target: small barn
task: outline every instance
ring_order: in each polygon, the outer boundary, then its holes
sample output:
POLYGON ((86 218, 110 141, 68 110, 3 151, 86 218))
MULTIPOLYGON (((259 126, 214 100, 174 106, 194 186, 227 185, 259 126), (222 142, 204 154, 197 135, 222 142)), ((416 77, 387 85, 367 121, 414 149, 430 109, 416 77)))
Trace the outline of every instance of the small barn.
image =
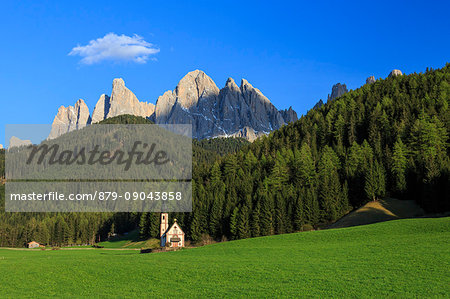
POLYGON ((40 244, 38 242, 32 241, 28 243, 27 244, 28 248, 36 248, 40 247, 40 244))
POLYGON ((160 245, 163 247, 167 245, 172 248, 185 247, 185 233, 183 232, 176 219, 174 219, 174 222, 170 228, 168 228, 168 213, 161 213, 161 225, 160 229, 161 241, 160 245))

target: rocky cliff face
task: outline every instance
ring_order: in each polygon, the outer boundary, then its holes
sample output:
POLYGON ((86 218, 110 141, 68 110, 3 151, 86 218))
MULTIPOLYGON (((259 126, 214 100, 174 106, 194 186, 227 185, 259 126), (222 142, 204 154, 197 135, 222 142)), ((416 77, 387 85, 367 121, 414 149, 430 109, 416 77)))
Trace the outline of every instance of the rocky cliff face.
POLYGON ((247 127, 244 127, 244 128, 235 133, 229 136, 233 137, 237 137, 244 138, 252 142, 258 138, 259 137, 265 135, 265 133, 263 132, 256 132, 252 129, 254 128, 247 127))
POLYGON ((92 123, 97 123, 107 118, 125 114, 129 114, 146 118, 150 116, 154 113, 155 107, 153 104, 145 102, 140 102, 134 94, 126 87, 123 79, 118 78, 113 80, 111 97, 105 94, 101 95, 94 109, 92 117, 92 123))
MULTIPOLYGON (((199 70, 194 70, 183 77, 173 91, 167 91, 157 99, 156 105, 139 101, 135 95, 126 87, 123 79, 114 79, 111 96, 103 94, 99 99, 92 114, 92 119, 85 123, 96 123, 107 118, 123 114, 129 114, 148 118, 158 124, 192 124, 193 130, 193 137, 199 139, 223 136, 238 136, 253 140, 262 135, 279 128, 283 125, 297 120, 297 113, 291 108, 279 111, 260 91, 243 78, 239 87, 231 77, 226 82, 224 88, 219 89, 211 78, 199 70)), ((70 108, 61 107, 54 121, 51 137, 56 137, 75 128, 74 122, 68 115, 72 113, 70 108), (63 129, 58 129, 58 124, 64 124, 63 129)), ((86 107, 83 111, 89 113, 86 107)))
POLYGON ((339 97, 348 92, 347 88, 345 84, 338 83, 334 85, 333 84, 332 91, 331 95, 328 95, 328 101, 334 100, 335 99, 339 97))
POLYGON ((3 145, 1 143, 0 145, 0 149, 3 149, 3 145))
POLYGON ((91 123, 91 119, 88 107, 82 99, 79 99, 74 106, 70 106, 66 107, 62 106, 58 109, 58 113, 56 115, 52 124, 52 128, 48 139, 52 139, 57 137, 65 133, 78 129, 80 129, 91 123))
POLYGON ((111 96, 110 101, 110 106, 106 118, 108 118, 120 115, 127 114, 144 117, 149 117, 154 111, 154 105, 144 102, 140 102, 134 94, 125 85, 123 79, 119 78, 113 80, 113 84, 111 96))
POLYGON ((105 119, 106 119, 107 116, 109 112, 111 105, 109 96, 105 94, 102 94, 99 99, 94 109, 92 116, 92 123, 97 123, 105 119))
POLYGON ((226 81, 225 87, 219 90, 213 80, 201 71, 197 70, 187 74, 178 84, 173 91, 168 91, 158 98, 154 114, 151 119, 158 123, 165 124, 190 123, 193 127, 193 137, 199 139, 223 136, 239 136, 252 140, 261 135, 276 129, 289 122, 297 120, 297 116, 293 108, 283 111, 278 111, 275 107, 258 89, 253 87, 247 80, 243 79, 239 87, 231 77, 226 81))

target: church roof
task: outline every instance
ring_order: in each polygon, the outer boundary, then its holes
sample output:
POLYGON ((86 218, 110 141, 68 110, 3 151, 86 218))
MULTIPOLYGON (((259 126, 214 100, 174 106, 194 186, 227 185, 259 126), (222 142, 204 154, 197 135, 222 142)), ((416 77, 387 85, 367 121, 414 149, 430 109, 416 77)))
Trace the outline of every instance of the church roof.
POLYGON ((185 234, 181 228, 177 223, 176 221, 175 221, 170 228, 166 230, 162 236, 165 236, 167 232, 171 230, 175 225, 177 225, 180 231, 180 233, 177 233, 183 235, 185 234))

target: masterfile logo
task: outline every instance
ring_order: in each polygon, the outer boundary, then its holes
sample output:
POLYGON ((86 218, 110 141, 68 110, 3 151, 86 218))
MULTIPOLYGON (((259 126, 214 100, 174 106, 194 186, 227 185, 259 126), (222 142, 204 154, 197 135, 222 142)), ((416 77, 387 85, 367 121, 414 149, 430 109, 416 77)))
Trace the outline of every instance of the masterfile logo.
MULTIPOLYGON (((106 125, 96 124, 69 132, 55 139, 48 139, 32 144, 20 144, 16 146, 10 146, 6 154, 6 199, 5 207, 7 211, 30 211, 43 212, 72 211, 104 211, 123 212, 166 211, 189 212, 192 208, 191 198, 192 152, 191 125, 106 125)), ((7 125, 8 135, 14 136, 16 127, 20 126, 21 132, 26 125, 7 125)), ((31 125, 29 132, 36 132, 36 125, 31 125)), ((25 136, 30 140, 36 140, 35 136, 25 136)))
POLYGON ((26 162, 27 165, 32 164, 36 156, 36 163, 41 165, 48 154, 49 156, 49 165, 57 164, 64 165, 70 165, 75 164, 80 165, 84 164, 93 165, 97 164, 102 165, 107 165, 112 163, 116 163, 119 165, 124 165, 124 171, 128 171, 133 163, 148 165, 163 165, 169 162, 167 152, 160 150, 155 151, 156 143, 149 144, 139 141, 135 141, 130 152, 125 152, 122 150, 117 150, 113 152, 107 150, 103 151, 99 150, 100 146, 96 145, 92 150, 87 151, 85 147, 82 148, 78 151, 60 151, 59 145, 55 144, 51 146, 44 144, 37 146, 32 146, 31 152, 26 162), (143 150, 138 150, 140 146, 143 150))

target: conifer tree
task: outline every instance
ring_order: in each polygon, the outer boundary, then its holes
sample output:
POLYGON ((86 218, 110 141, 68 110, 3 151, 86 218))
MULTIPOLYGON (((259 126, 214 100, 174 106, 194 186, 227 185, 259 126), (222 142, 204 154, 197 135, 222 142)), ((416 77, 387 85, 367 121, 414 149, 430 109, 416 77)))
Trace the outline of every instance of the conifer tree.
POLYGON ((286 214, 285 198, 279 193, 275 193, 274 197, 275 209, 275 219, 274 224, 275 232, 276 234, 280 234, 285 233, 285 228, 286 224, 285 223, 287 219, 286 214))
POLYGON ((258 200, 255 205, 251 212, 251 233, 252 237, 257 237, 261 235, 260 222, 260 203, 258 200))
POLYGON ((249 206, 245 203, 244 203, 239 211, 239 217, 238 215, 239 221, 237 226, 238 230, 238 235, 240 239, 249 238, 251 235, 250 231, 249 210, 249 206))
POLYGON ((366 169, 365 176, 365 182, 364 189, 366 193, 367 198, 374 201, 376 199, 377 185, 377 179, 376 174, 374 170, 373 162, 370 162, 368 169, 366 169))
POLYGON ((298 163, 296 169, 298 176, 297 180, 300 186, 310 186, 314 184, 316 177, 316 173, 315 164, 312 156, 311 149, 307 143, 303 143, 300 149, 299 156, 297 159, 298 163))
POLYGON ((160 214, 158 213, 153 213, 148 213, 148 219, 149 217, 148 224, 149 222, 148 236, 151 238, 160 238, 160 214))
POLYGON ((197 212, 193 212, 192 219, 190 227, 190 239, 194 242, 198 242, 201 238, 201 230, 200 226, 199 215, 197 212))
POLYGON ((321 206, 323 211, 322 216, 322 220, 327 221, 332 221, 336 220, 339 215, 338 212, 339 209, 338 204, 339 198, 341 194, 341 188, 339 180, 338 170, 339 166, 339 159, 332 149, 330 147, 326 146, 323 150, 321 157, 319 161, 319 171, 320 191, 319 195, 321 206))
POLYGON ((288 181, 289 177, 289 174, 286 162, 281 153, 277 151, 275 161, 275 163, 272 169, 270 176, 270 183, 271 187, 277 190, 281 190, 282 189, 284 184, 288 181))
POLYGON ((148 213, 145 212, 141 214, 139 226, 139 236, 141 240, 144 240, 148 238, 149 236, 149 228, 148 217, 148 213))
POLYGON ((217 239, 221 237, 222 235, 222 219, 223 203, 222 196, 219 195, 221 191, 213 193, 218 195, 214 198, 212 204, 209 217, 209 229, 211 236, 212 236, 217 239))
POLYGON ((268 235, 272 235, 274 231, 273 230, 273 213, 274 207, 273 200, 272 198, 268 196, 267 191, 265 188, 259 192, 258 200, 260 200, 261 204, 261 216, 260 221, 261 235, 265 236, 268 235))
POLYGON ((303 227, 304 221, 304 211, 303 200, 301 196, 298 196, 297 200, 296 201, 294 213, 294 229, 297 231, 301 230, 302 225, 303 227))
POLYGON ((239 234, 239 230, 238 226, 239 220, 239 208, 237 207, 235 207, 230 218, 230 227, 231 239, 237 239, 239 234))

